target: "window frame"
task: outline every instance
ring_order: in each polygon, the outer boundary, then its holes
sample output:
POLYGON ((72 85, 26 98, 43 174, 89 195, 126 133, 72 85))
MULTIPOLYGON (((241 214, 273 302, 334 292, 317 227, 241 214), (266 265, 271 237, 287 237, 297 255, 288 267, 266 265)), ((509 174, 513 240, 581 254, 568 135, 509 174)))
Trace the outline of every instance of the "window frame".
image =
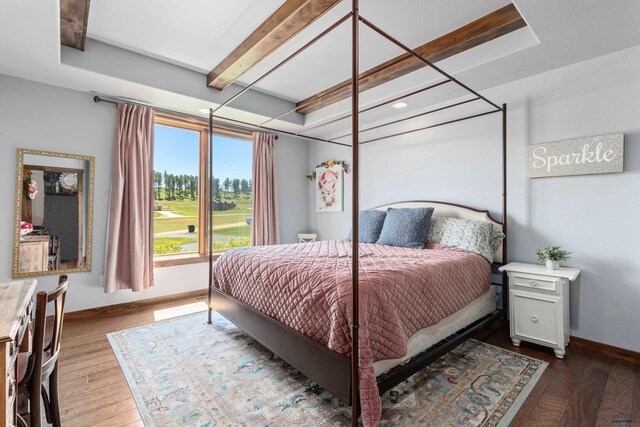
MULTIPOLYGON (((193 117, 188 118, 160 113, 156 113, 154 124, 198 132, 199 136, 199 156, 198 213, 198 251, 194 252, 159 255, 154 255, 154 267, 162 267, 195 263, 208 261, 209 246, 208 231, 208 216, 207 201, 211 199, 210 194, 209 169, 209 125, 207 121, 193 117)), ((232 130, 215 126, 214 134, 244 139, 251 141, 251 131, 232 130)), ((229 249, 223 249, 214 251, 215 259, 229 249)))

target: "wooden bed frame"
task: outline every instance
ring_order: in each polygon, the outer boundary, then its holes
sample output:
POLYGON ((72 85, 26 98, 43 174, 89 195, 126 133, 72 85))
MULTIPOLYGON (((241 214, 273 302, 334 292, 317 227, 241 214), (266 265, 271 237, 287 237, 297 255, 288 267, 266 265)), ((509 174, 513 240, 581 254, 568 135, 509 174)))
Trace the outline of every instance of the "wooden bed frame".
MULTIPOLYGON (((220 290, 211 281, 209 288, 209 323, 211 323, 211 315, 214 310, 235 324, 251 337, 312 380, 342 399, 351 405, 359 403, 352 393, 352 371, 351 360, 314 341, 288 326, 270 317, 220 290)), ((415 356, 406 363, 399 365, 377 378, 380 395, 420 370, 470 337, 474 332, 487 326, 507 312, 503 307, 476 321, 415 356)), ((503 230, 503 224, 492 217, 488 211, 475 209, 467 206, 443 202, 419 201, 410 201, 381 206, 374 209, 430 207, 434 208, 434 217, 451 217, 489 222, 499 230, 503 230)), ((492 271, 496 271, 506 258, 506 247, 502 244, 496 252, 492 271)), ((502 301, 508 301, 508 285, 505 275, 502 275, 502 301)))

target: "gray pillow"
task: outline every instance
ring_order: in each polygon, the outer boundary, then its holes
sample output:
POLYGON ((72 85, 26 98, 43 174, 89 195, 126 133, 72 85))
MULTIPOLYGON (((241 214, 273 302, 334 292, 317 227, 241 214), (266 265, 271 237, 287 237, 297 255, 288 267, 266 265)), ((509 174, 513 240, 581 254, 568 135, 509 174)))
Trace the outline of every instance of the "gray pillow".
POLYGON ((379 244, 404 247, 420 249, 424 248, 431 218, 434 208, 406 208, 398 209, 388 208, 384 224, 377 243, 379 244))
MULTIPOLYGON (((378 239, 384 223, 386 215, 386 211, 371 210, 367 211, 359 211, 359 242, 364 243, 375 243, 378 239)), ((352 240, 352 230, 350 230, 347 240, 352 240)))

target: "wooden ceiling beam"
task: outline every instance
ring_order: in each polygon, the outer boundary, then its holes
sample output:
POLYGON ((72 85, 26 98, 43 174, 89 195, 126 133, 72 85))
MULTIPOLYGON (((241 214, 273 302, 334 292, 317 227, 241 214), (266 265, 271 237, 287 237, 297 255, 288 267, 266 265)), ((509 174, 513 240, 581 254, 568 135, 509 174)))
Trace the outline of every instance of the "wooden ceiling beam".
POLYGON ((83 51, 84 51, 85 45, 89 12, 90 0, 60 0, 60 44, 83 51))
POLYGON ((277 49, 341 1, 339 0, 288 0, 266 20, 229 55, 207 75, 207 86, 222 90, 234 81, 241 75, 277 49))
MULTIPOLYGON (((513 4, 508 5, 462 27, 414 49, 416 53, 434 63, 450 57, 490 41, 528 25, 513 4)), ((360 93, 425 67, 424 63, 409 53, 405 53, 368 70, 360 74, 360 93)), ((351 96, 351 79, 348 79, 301 101, 297 103, 297 113, 307 114, 338 102, 351 96)))

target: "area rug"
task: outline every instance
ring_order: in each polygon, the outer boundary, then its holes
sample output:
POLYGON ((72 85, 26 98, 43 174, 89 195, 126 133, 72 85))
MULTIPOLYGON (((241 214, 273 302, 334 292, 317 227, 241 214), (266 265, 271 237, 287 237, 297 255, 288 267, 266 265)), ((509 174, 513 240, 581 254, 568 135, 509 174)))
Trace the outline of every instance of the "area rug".
MULTIPOLYGON (((200 313, 110 334, 108 338, 119 361, 146 426, 315 426, 334 427, 350 425, 350 408, 278 358, 221 316, 215 314, 213 326, 206 324, 206 313, 200 313)), ((474 340, 468 340, 382 397, 383 407, 381 426, 499 426, 508 424, 546 368, 547 363, 474 340)))

